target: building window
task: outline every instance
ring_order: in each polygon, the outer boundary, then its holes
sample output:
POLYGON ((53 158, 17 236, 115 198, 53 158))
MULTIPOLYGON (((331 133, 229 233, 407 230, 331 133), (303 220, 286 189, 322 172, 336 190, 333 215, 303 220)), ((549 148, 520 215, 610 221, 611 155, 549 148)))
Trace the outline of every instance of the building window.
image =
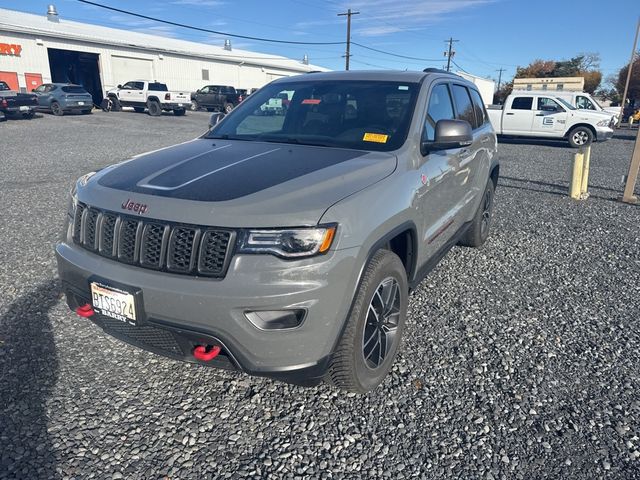
POLYGON ((528 91, 532 90, 532 86, 531 84, 527 84, 526 89, 528 91))
POLYGON ((556 88, 557 88, 558 91, 562 91, 564 87, 563 83, 558 83, 556 88))
POLYGON ((542 90, 545 90, 546 91, 548 86, 547 84, 543 84, 542 86, 542 90))
POLYGON ((202 80, 209 80, 209 70, 207 69, 202 69, 202 80))

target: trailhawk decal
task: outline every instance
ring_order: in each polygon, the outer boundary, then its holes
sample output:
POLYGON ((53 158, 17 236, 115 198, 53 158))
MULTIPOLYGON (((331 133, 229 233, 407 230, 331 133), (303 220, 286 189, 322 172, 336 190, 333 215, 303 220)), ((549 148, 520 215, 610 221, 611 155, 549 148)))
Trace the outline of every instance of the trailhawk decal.
POLYGON ((255 193, 307 174, 365 155, 370 152, 346 149, 247 141, 227 141, 201 139, 141 156, 110 169, 98 182, 102 186, 132 193, 149 194, 180 199, 203 201, 226 201, 255 193))

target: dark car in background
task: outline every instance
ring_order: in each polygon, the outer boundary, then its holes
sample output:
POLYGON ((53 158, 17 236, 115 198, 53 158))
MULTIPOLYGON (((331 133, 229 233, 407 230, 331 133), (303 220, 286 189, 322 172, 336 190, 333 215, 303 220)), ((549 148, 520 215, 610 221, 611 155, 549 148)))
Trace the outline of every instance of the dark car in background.
POLYGON ((37 99, 35 95, 31 94, 20 93, 14 90, 4 81, 0 81, 0 113, 4 114, 2 116, 21 115, 26 118, 33 118, 37 104, 37 99))
POLYGON ((192 110, 197 110, 204 107, 207 111, 221 111, 228 113, 240 103, 245 97, 232 86, 208 85, 191 94, 192 110))
POLYGON ((93 100, 92 95, 79 85, 63 83, 47 83, 41 85, 32 91, 37 96, 38 110, 48 111, 57 116, 61 116, 66 113, 73 112, 85 114, 91 113, 93 106, 93 100))

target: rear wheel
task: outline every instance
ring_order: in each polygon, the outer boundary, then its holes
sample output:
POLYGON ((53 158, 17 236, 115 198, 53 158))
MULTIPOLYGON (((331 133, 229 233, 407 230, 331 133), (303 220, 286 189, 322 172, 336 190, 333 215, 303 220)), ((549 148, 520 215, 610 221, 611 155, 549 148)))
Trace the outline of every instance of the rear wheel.
POLYGON ((56 116, 63 116, 64 112, 61 106, 57 101, 53 101, 51 104, 51 109, 52 113, 56 116))
POLYGON ((196 100, 192 100, 191 103, 191 107, 190 107, 192 111, 198 111, 200 107, 197 101, 196 100))
POLYGON ((160 104, 156 101, 148 101, 147 103, 147 107, 149 115, 154 116, 159 116, 162 114, 162 110, 160 104))
POLYGON ((459 243, 464 246, 473 247, 479 247, 483 245, 488 236, 491 224, 494 202, 495 187, 492 179, 489 179, 485 188, 482 199, 470 226, 466 233, 462 238, 459 243))
POLYGON ((230 103, 226 103, 224 106, 224 112, 227 114, 231 112, 233 110, 234 106, 230 103))
POLYGON ((580 126, 573 129, 569 134, 568 138, 569 142, 572 147, 577 148, 591 144, 594 138, 593 132, 589 128, 580 126))
POLYGON ((138 113, 143 113, 145 109, 144 107, 134 107, 134 111, 138 113))
POLYGON ((373 389, 381 383, 391 368, 399 346, 406 317, 408 298, 408 286, 405 268, 397 255, 387 250, 379 250, 373 257, 366 268, 360 285, 356 293, 353 306, 347 321, 345 330, 333 355, 326 379, 335 386, 344 390, 363 393, 373 389))

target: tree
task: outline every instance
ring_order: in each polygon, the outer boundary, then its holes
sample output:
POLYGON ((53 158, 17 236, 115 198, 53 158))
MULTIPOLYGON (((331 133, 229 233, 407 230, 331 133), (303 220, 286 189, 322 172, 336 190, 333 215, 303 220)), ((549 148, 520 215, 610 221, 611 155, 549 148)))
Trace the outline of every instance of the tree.
POLYGON ((553 72, 555 67, 555 62, 551 60, 544 60, 538 59, 531 62, 527 67, 518 67, 514 78, 544 78, 553 76, 553 72))
POLYGON ((532 62, 526 67, 518 67, 516 73, 515 78, 540 78, 569 77, 582 76, 585 80, 584 90, 590 93, 594 93, 601 83, 602 77, 600 70, 600 58, 599 54, 592 52, 587 52, 578 55, 567 60, 562 60, 558 61, 537 59, 532 62))
MULTIPOLYGON (((634 105, 634 101, 640 100, 640 51, 639 51, 634 61, 629 85, 627 98, 632 105, 634 105)), ((622 95, 624 91, 629 68, 629 63, 620 69, 616 83, 616 90, 622 95)))
POLYGON ((583 77, 585 81, 584 86, 584 91, 593 94, 599 86, 601 82, 602 78, 602 72, 596 70, 592 71, 588 71, 578 74, 583 77))
POLYGON ((493 104, 503 104, 507 96, 512 92, 513 88, 513 81, 509 82, 506 82, 501 85, 501 88, 494 93, 493 104))

